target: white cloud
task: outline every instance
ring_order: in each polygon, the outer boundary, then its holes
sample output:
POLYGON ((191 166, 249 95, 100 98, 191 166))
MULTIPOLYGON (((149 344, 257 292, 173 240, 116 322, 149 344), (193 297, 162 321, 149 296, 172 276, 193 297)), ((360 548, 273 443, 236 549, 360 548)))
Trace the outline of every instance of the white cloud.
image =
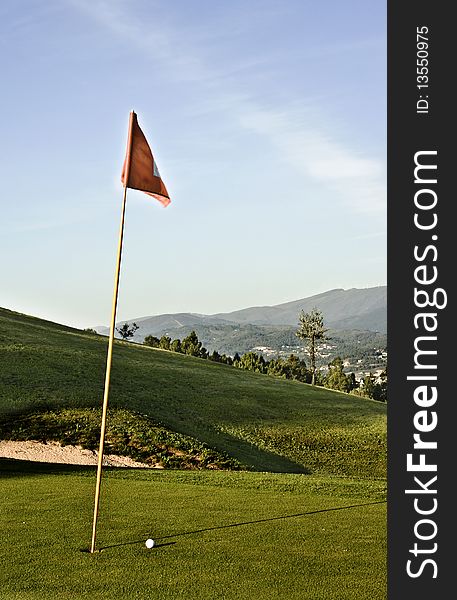
POLYGON ((147 53, 154 62, 170 80, 198 83, 201 87, 203 99, 200 105, 194 109, 195 114, 219 113, 230 119, 243 130, 252 132, 266 139, 268 143, 277 148, 278 159, 289 165, 308 179, 318 182, 334 194, 335 202, 341 201, 346 208, 362 214, 384 215, 386 210, 386 188, 385 165, 383 161, 365 156, 354 148, 352 141, 343 141, 341 134, 337 137, 323 115, 315 108, 306 106, 300 110, 263 109, 251 90, 238 90, 233 82, 228 86, 225 76, 207 66, 204 39, 192 44, 192 38, 164 23, 155 21, 156 27, 150 28, 132 14, 132 4, 122 0, 69 0, 71 4, 88 15, 129 45, 147 53))
POLYGON ((361 156, 350 147, 333 138, 316 125, 315 116, 311 111, 303 111, 301 115, 256 108, 252 109, 239 116, 243 126, 265 137, 278 148, 281 158, 306 176, 321 183, 341 197, 346 206, 359 212, 372 213, 381 213, 385 211, 386 203, 386 186, 384 172, 384 164, 378 160, 361 156))
MULTIPOLYGON (((157 68, 162 68, 169 77, 183 81, 202 81, 209 76, 203 64, 189 52, 185 45, 185 41, 172 30, 163 23, 159 23, 155 16, 153 23, 146 23, 134 18, 132 14, 132 7, 133 3, 125 0, 68 0, 71 5, 91 18, 131 47, 139 49, 153 60, 157 68)), ((154 15, 154 3, 150 1, 148 7, 154 15)))

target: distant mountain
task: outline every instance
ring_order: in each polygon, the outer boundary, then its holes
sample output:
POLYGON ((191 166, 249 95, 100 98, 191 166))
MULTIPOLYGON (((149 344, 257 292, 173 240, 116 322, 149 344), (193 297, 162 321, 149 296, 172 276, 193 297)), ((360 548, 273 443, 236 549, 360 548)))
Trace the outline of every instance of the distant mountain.
POLYGON ((360 329, 374 331, 386 332, 387 324, 387 286, 360 289, 354 288, 348 290, 336 289, 306 298, 273 306, 253 307, 231 312, 212 315, 211 317, 241 324, 246 323, 257 325, 297 325, 299 312, 303 309, 306 313, 316 306, 323 314, 326 326, 336 329, 360 329))
MULTIPOLYGON (((192 328, 201 328, 230 326, 232 330, 234 324, 260 326, 297 326, 300 310, 308 312, 315 307, 323 312, 325 325, 333 330, 361 330, 384 333, 387 331, 387 286, 380 286, 364 289, 335 289, 309 297, 273 306, 252 307, 227 313, 209 315, 189 313, 178 313, 129 319, 129 322, 135 322, 140 326, 134 339, 141 342, 147 334, 158 336, 165 334, 181 338, 192 328)), ((105 327, 96 327, 98 333, 107 334, 109 329, 105 327)))

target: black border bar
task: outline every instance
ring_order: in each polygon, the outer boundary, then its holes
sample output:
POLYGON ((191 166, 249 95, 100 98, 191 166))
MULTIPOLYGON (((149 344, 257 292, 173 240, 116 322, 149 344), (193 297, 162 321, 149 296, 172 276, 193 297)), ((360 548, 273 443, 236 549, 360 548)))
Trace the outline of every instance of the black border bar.
POLYGON ((388 339, 389 361, 388 438, 388 600, 436 600, 453 596, 454 546, 457 500, 452 494, 456 477, 457 441, 456 394, 450 380, 457 379, 457 354, 453 346, 456 329, 453 314, 454 241, 457 237, 453 219, 453 205, 457 203, 454 180, 457 176, 457 153, 455 149, 456 105, 452 92, 456 70, 454 66, 457 23, 451 17, 452 3, 390 0, 388 4, 388 339), (422 307, 427 296, 414 290, 428 291, 431 306, 422 307), (407 378, 435 376, 437 380, 407 378), (408 453, 414 468, 407 468, 408 453), (425 448, 420 443, 428 441, 432 446, 425 448), (436 316, 421 317, 420 312, 436 316), (420 43, 426 37, 427 47, 420 43))

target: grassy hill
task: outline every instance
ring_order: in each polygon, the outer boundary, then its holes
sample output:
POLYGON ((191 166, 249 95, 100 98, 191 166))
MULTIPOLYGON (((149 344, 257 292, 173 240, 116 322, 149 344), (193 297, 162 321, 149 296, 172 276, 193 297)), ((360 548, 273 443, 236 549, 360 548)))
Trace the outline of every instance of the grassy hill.
MULTIPOLYGON (((251 470, 365 477, 385 477, 386 447, 386 407, 379 403, 292 381, 282 380, 191 357, 124 342, 115 342, 110 400, 112 429, 107 441, 122 446, 127 454, 136 445, 150 452, 151 439, 156 448, 155 459, 173 446, 191 458, 189 466, 243 467, 251 470)), ((106 338, 0 308, 0 436, 21 439, 30 436, 34 426, 43 435, 43 425, 51 430, 66 421, 58 435, 66 434, 65 442, 87 438, 88 421, 98 423, 97 411, 102 400, 107 342, 106 338)), ((95 444, 97 427, 93 425, 90 444, 95 444)))
MULTIPOLYGON (((95 468, 0 459, 0 527, 4 536, 0 557, 3 570, 1 597, 6 600, 29 599, 82 600, 86 597, 140 599, 233 600, 267 598, 298 600, 383 600, 386 596, 385 405, 296 382, 277 379, 194 358, 117 341, 114 351, 112 391, 107 441, 110 448, 167 465, 194 468, 185 470, 129 469, 105 468, 97 537, 97 553, 89 554, 95 479, 95 468), (149 537, 156 539, 156 548, 147 551, 144 542, 149 537), (252 472, 231 470, 243 466, 252 472)), ((107 345, 106 338, 0 309, 0 437, 46 439, 50 437, 69 443, 97 444, 107 345)))

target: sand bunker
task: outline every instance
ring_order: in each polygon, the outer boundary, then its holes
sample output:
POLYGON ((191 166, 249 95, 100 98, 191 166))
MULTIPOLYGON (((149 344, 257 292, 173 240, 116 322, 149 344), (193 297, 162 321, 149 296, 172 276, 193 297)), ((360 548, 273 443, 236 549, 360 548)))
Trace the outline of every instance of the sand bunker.
MULTIPOLYGON (((16 441, 4 440, 0 442, 0 458, 7 458, 41 462, 80 465, 97 465, 98 459, 98 452, 93 451, 70 445, 63 446, 56 442, 51 442, 45 443, 34 441, 16 441)), ((113 455, 104 455, 103 466, 146 468, 153 468, 155 467, 144 463, 137 462, 128 457, 113 455)))

